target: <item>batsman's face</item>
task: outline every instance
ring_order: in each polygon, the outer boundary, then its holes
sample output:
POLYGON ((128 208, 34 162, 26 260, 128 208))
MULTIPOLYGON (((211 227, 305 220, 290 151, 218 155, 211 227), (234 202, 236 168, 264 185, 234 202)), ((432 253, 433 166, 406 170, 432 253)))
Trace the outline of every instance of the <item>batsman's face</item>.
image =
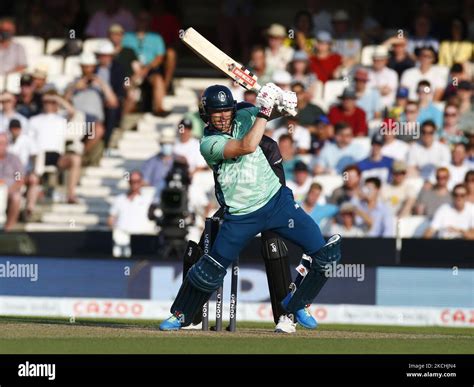
POLYGON ((222 132, 226 132, 230 131, 231 126, 232 122, 232 110, 230 109, 228 110, 221 111, 217 112, 214 112, 210 114, 210 120, 213 127, 222 132))

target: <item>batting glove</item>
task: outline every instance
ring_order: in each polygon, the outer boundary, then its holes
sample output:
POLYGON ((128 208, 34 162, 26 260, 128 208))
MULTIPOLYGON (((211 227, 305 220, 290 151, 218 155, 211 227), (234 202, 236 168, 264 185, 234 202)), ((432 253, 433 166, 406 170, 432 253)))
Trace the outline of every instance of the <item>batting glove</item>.
POLYGON ((256 98, 256 106, 260 108, 260 110, 257 116, 262 117, 268 120, 270 117, 274 106, 276 102, 277 102, 282 91, 279 87, 272 83, 268 83, 262 87, 259 92, 256 98))
POLYGON ((291 91, 282 91, 277 102, 277 108, 280 113, 284 111, 289 112, 291 112, 296 111, 297 103, 297 98, 296 93, 295 93, 291 91))

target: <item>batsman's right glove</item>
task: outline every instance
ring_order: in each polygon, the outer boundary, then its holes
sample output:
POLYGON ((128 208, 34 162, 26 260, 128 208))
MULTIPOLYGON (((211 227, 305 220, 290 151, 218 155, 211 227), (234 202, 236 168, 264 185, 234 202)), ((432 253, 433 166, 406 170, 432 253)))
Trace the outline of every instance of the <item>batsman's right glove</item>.
POLYGON ((256 106, 260 108, 260 110, 257 116, 262 117, 268 120, 270 118, 273 108, 275 104, 279 99, 283 91, 279 87, 272 83, 268 83, 262 87, 259 92, 256 98, 256 106))

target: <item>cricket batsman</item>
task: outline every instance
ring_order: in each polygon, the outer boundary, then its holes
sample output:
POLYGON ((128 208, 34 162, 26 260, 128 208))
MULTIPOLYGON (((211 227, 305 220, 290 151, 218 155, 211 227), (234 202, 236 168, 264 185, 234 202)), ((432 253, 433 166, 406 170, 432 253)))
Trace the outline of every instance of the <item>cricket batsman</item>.
POLYGON ((259 145, 275 105, 280 112, 294 110, 297 103, 296 95, 269 83, 262 87, 257 97, 257 106, 236 111, 236 102, 227 86, 216 85, 208 87, 203 94, 201 103, 209 124, 205 129, 200 148, 201 153, 214 172, 216 197, 219 203, 224 209, 223 222, 210 253, 202 256, 189 270, 171 308, 172 316, 160 324, 160 330, 178 330, 192 323, 193 318, 222 283, 228 266, 237 258, 242 248, 258 233, 272 231, 300 246, 305 254, 312 258, 303 281, 282 301, 282 305, 289 314, 295 315, 313 301, 327 280, 325 265, 339 262, 341 237, 336 234, 326 243, 318 226, 294 200, 292 191, 280 182, 259 145))

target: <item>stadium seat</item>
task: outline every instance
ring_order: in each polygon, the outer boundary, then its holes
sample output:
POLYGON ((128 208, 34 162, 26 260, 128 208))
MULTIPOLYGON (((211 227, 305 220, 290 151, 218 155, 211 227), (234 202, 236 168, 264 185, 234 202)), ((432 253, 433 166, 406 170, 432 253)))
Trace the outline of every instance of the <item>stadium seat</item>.
POLYGON ((324 85, 320 80, 316 80, 315 83, 315 91, 313 96, 311 100, 311 103, 321 106, 322 105, 324 105, 323 95, 324 85))
POLYGON ((342 93, 345 87, 347 86, 346 81, 340 80, 331 80, 326 82, 324 89, 324 97, 323 99, 326 105, 326 107, 328 107, 332 104, 338 101, 338 98, 342 93))
POLYGON ((419 192, 420 192, 424 184, 424 179, 421 177, 408 177, 407 179, 407 183, 409 183, 413 188, 417 196, 419 192))
POLYGON ((429 219, 424 216, 410 216, 408 217, 403 217, 398 219, 397 236, 403 238, 421 237, 429 225, 429 219))
POLYGON ((13 41, 20 44, 24 47, 27 59, 28 67, 34 65, 37 58, 44 54, 45 42, 43 38, 32 36, 17 36, 13 38, 13 41))
POLYGON ((46 48, 45 52, 47 55, 51 55, 65 44, 66 40, 67 39, 57 38, 51 38, 50 40, 49 38, 46 44, 46 48))
POLYGON ((82 73, 79 63, 79 56, 70 56, 66 58, 64 66, 64 74, 67 75, 74 77, 79 77, 82 73))
POLYGON ((48 76, 53 76, 58 75, 63 73, 64 59, 60 56, 47 55, 43 55, 38 57, 34 63, 29 66, 28 71, 32 73, 34 69, 39 67, 47 69, 48 76))
POLYGON ((355 137, 353 140, 353 142, 364 148, 366 154, 369 155, 371 147, 371 139, 368 137, 355 137))
POLYGON ((58 75, 56 75, 48 77, 48 82, 53 84, 55 88, 60 94, 64 94, 65 91, 68 85, 73 81, 74 77, 70 75, 62 74, 58 75))
POLYGON ((6 78, 4 75, 0 75, 0 92, 3 92, 5 90, 5 86, 6 78))
POLYGON ((19 72, 14 72, 16 73, 11 73, 7 76, 5 89, 9 92, 14 94, 18 94, 20 91, 20 85, 21 73, 19 72))
POLYGON ((361 53, 361 64, 364 66, 370 66, 374 63, 373 62, 372 56, 377 46, 375 45, 369 45, 363 47, 361 53))
POLYGON ((110 40, 103 38, 91 38, 86 40, 85 40, 83 44, 83 52, 90 52, 95 53, 100 45, 110 40))
POLYGON ((327 197, 330 196, 335 189, 341 187, 343 184, 343 179, 341 175, 333 175, 325 174, 323 175, 318 175, 314 177, 313 181, 318 183, 322 186, 323 192, 322 190, 323 195, 327 197))
POLYGON ((6 220, 6 213, 8 194, 7 196, 8 189, 6 185, 4 184, 0 184, 0 227, 1 225, 2 227, 6 220))

